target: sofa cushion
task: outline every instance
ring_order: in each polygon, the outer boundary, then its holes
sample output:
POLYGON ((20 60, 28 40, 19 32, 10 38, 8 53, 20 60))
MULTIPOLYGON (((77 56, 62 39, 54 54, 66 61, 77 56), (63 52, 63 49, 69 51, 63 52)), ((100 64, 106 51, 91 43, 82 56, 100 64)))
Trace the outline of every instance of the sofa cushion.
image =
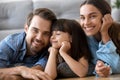
POLYGON ((21 32, 23 30, 26 18, 29 13, 37 8, 48 8, 52 10, 54 13, 55 11, 56 16, 59 18, 77 19, 79 19, 79 7, 81 3, 81 1, 85 1, 83 0, 0 0, 0 36, 1 34, 0 39, 0 41, 8 35, 11 34, 18 32, 21 32))
POLYGON ((63 18, 74 19, 78 19, 79 17, 79 10, 81 2, 85 0, 74 0, 76 1, 72 0, 33 0, 33 2, 34 6, 33 4, 34 9, 41 7, 49 8, 50 9, 54 12, 55 12, 56 16, 59 18, 63 18))
POLYGON ((25 21, 26 17, 30 11, 31 12, 33 9, 33 5, 32 1, 28 0, 30 1, 24 1, 26 0, 22 1, 18 1, 6 2, 1 2, 0 0, 0 30, 11 29, 18 29, 23 28, 25 21))
POLYGON ((10 34, 12 34, 22 32, 25 30, 23 29, 14 29, 12 30, 1 30, 0 33, 0 41, 10 34))

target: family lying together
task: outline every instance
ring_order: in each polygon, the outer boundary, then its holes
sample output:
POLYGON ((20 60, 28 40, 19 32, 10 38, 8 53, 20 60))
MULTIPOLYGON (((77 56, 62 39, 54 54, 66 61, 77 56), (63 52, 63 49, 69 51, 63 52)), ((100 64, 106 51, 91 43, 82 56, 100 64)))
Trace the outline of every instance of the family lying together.
POLYGON ((83 77, 92 75, 96 75, 102 77, 107 77, 112 74, 120 73, 120 24, 114 22, 111 16, 111 8, 109 4, 104 0, 85 0, 80 6, 80 18, 79 22, 75 21, 76 20, 64 19, 57 19, 54 13, 50 10, 46 8, 39 8, 32 12, 28 15, 27 20, 24 27, 24 32, 13 34, 8 36, 0 42, 0 80, 53 80, 57 78, 79 77, 83 77))

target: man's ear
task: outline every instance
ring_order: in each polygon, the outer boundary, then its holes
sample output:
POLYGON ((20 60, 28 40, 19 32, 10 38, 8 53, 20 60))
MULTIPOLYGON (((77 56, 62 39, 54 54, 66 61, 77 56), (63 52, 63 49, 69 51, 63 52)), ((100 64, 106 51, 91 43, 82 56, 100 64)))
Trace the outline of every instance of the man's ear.
POLYGON ((24 28, 25 33, 29 32, 28 31, 28 27, 27 23, 25 23, 24 28))

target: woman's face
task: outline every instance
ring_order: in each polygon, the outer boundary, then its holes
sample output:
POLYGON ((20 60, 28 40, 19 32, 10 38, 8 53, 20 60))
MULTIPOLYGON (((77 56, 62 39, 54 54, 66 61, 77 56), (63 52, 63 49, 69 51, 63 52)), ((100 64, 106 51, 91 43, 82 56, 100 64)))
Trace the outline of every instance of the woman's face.
POLYGON ((52 35, 50 39, 50 41, 52 45, 52 47, 59 49, 61 47, 61 43, 64 41, 66 41, 70 42, 71 40, 71 35, 70 37, 69 33, 60 31, 54 31, 53 30, 52 35))
POLYGON ((102 23, 102 15, 100 11, 94 6, 89 4, 86 4, 80 7, 80 24, 87 36, 92 36, 96 35, 99 31, 101 27, 102 23))

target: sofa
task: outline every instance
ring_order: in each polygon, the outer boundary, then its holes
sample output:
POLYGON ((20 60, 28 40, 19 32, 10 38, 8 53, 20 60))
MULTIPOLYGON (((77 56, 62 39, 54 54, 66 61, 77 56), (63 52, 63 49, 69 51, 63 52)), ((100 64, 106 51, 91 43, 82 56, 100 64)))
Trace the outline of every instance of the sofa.
POLYGON ((0 0, 0 41, 6 37, 7 35, 20 32, 24 31, 24 26, 26 19, 26 18, 29 13, 37 8, 44 7, 44 8, 48 8, 50 9, 56 14, 57 18, 62 18, 75 19, 79 19, 79 8, 82 1, 85 1, 83 0, 0 0))
POLYGON ((26 19, 26 18, 29 13, 37 8, 39 8, 43 7, 51 9, 55 14, 56 14, 57 18, 62 18, 75 19, 79 19, 79 8, 81 1, 84 1, 82 0, 74 0, 76 1, 72 0, 0 0, 0 41, 6 37, 7 35, 20 32, 24 31, 24 26, 26 19))

